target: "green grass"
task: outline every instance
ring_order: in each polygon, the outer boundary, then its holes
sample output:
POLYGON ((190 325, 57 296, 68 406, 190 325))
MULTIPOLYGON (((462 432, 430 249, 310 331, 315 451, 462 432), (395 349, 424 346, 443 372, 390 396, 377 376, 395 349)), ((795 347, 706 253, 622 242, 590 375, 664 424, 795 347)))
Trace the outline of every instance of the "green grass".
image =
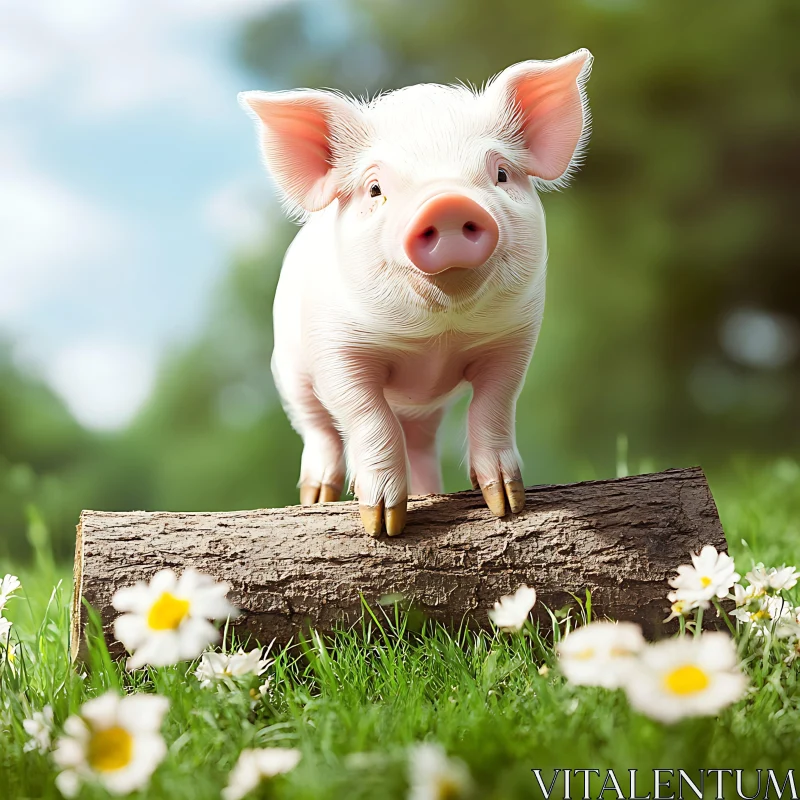
MULTIPOLYGON (((0 664, 0 798, 58 797, 49 757, 22 751, 27 738, 20 722, 33 711, 50 702, 59 727, 86 699, 110 688, 156 692, 170 698, 171 706, 163 731, 170 750, 146 791, 134 797, 198 800, 217 797, 243 747, 274 745, 299 747, 304 757, 295 771, 262 787, 261 796, 296 800, 404 798, 407 794, 408 747, 417 741, 436 741, 467 763, 476 785, 475 797, 498 800, 540 797, 531 768, 593 768, 627 775, 627 769, 768 768, 783 771, 796 766, 800 735, 800 669, 754 641, 741 645, 753 689, 747 697, 715 718, 700 718, 667 727, 631 711, 623 693, 569 686, 558 673, 551 638, 530 628, 516 636, 447 631, 438 627, 409 631, 408 618, 380 610, 367 613, 361 625, 328 640, 316 639, 273 653, 272 692, 253 707, 246 683, 235 689, 201 689, 189 664, 125 674, 97 644, 86 672, 79 674, 69 665, 67 639, 69 574, 53 566, 41 548, 36 569, 18 571, 25 595, 9 602, 7 611, 21 644, 15 672, 0 664)), ((742 574, 755 558, 771 564, 800 563, 800 468, 784 461, 755 472, 743 470, 713 485, 732 553, 742 574)), ((81 798, 107 797, 99 788, 85 788, 81 798)), ((11 566, 0 564, 0 577, 11 566)))

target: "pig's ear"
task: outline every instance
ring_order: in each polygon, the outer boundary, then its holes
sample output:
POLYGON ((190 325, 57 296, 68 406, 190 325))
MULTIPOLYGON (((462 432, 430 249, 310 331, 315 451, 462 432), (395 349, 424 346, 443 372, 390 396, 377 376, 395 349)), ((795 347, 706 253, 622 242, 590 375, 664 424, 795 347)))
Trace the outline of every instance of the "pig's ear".
POLYGON ((500 101, 513 115, 512 124, 521 135, 527 151, 525 158, 525 170, 538 181, 557 187, 563 184, 578 165, 590 132, 590 114, 584 86, 589 77, 593 58, 588 50, 582 49, 554 61, 525 61, 508 68, 493 81, 487 91, 500 93, 500 101))
POLYGON ((354 103, 331 92, 305 90, 286 92, 267 92, 255 91, 239 93, 239 102, 256 120, 260 130, 261 147, 266 166, 285 195, 288 203, 293 208, 311 212, 323 209, 338 195, 334 171, 334 152, 338 139, 355 125, 359 112, 354 103))

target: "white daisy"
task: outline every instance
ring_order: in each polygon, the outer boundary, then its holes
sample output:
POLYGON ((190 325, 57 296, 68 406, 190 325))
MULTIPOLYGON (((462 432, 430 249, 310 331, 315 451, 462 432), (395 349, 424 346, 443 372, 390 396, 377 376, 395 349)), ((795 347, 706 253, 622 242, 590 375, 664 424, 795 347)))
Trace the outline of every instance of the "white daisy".
POLYGON ((30 738, 23 748, 24 752, 36 751, 42 754, 46 754, 50 750, 53 727, 53 711, 51 705, 47 705, 40 711, 33 712, 30 718, 23 720, 23 728, 30 738))
POLYGON ((8 639, 9 632, 13 624, 7 619, 0 614, 0 643, 5 644, 8 639))
POLYGON ((222 790, 222 796, 224 800, 240 800, 260 784, 265 779, 289 772, 296 767, 301 758, 300 750, 285 748, 244 749, 230 774, 227 787, 222 790))
POLYGON ((242 649, 233 654, 216 653, 212 651, 204 652, 200 663, 195 674, 203 687, 209 687, 214 683, 226 678, 248 676, 261 676, 274 661, 262 658, 263 648, 258 648, 247 653, 242 649))
POLYGON ((467 765, 459 759, 448 757, 443 747, 432 743, 422 743, 411 748, 409 754, 409 787, 408 800, 455 800, 468 796, 472 787, 472 780, 467 765))
POLYGON ((230 588, 227 583, 215 583, 213 579, 188 568, 179 578, 169 569, 156 573, 148 584, 143 582, 118 590, 112 598, 114 608, 125 613, 114 622, 115 637, 134 655, 128 661, 128 670, 146 665, 165 666, 196 657, 210 644, 219 639, 219 633, 210 621, 235 616, 236 610, 225 598, 230 588))
POLYGON ((756 593, 745 596, 741 604, 737 601, 737 607, 732 614, 740 621, 754 625, 759 633, 763 633, 764 629, 769 629, 775 623, 780 623, 793 615, 793 606, 781 597, 756 593))
POLYGON ((646 644, 639 625, 627 622, 598 621, 572 631, 557 646, 560 669, 567 679, 576 685, 599 686, 610 689, 618 688, 622 684, 625 674, 631 663, 646 644))
POLYGON ((21 586, 19 579, 15 576, 7 573, 0 582, 0 610, 4 607, 5 603, 21 586))
POLYGON ((737 608, 748 605, 753 599, 763 597, 764 591, 751 584, 746 587, 738 583, 733 586, 733 593, 728 595, 729 599, 733 599, 737 608))
POLYGON ((15 576, 7 573, 0 582, 0 613, 3 610, 8 600, 12 598, 21 585, 19 579, 15 576))
POLYGON ((712 545, 705 545, 699 555, 692 554, 692 565, 682 565, 678 567, 678 575, 668 582, 677 591, 673 593, 676 600, 692 603, 697 607, 707 608, 713 597, 724 598, 740 576, 735 572, 735 565, 733 559, 725 553, 719 553, 712 545))
POLYGON ((784 662, 789 665, 800 657, 800 638, 796 638, 789 642, 789 651, 788 655, 784 658, 784 662))
POLYGON ((797 648, 800 643, 800 608, 793 608, 789 614, 779 619, 777 624, 775 633, 778 638, 789 640, 789 644, 792 649, 790 661, 798 657, 797 648))
POLYGON ((680 637, 652 644, 642 651, 633 668, 627 671, 624 687, 631 704, 636 710, 663 722, 672 723, 685 717, 712 715, 741 698, 745 691, 747 680, 740 670, 735 642, 725 634, 717 632, 702 633, 699 638, 680 637))
POLYGON ((800 608, 794 608, 791 615, 779 620, 776 630, 776 636, 780 639, 786 640, 788 647, 788 653, 784 660, 785 663, 790 664, 800 657, 800 608))
POLYGON ((536 591, 522 584, 513 595, 503 596, 499 602, 495 602, 493 609, 488 612, 489 618, 500 629, 510 631, 519 631, 528 619, 530 613, 536 601, 536 591))
POLYGON ((97 782, 111 793, 121 795, 146 787, 153 773, 168 751, 160 730, 169 703, 164 697, 140 694, 122 697, 113 692, 109 692, 84 704, 79 714, 69 718, 64 725, 64 734, 57 740, 52 759, 61 770, 55 782, 64 797, 74 797, 83 782, 97 782))
POLYGON ((671 613, 663 622, 667 622, 679 617, 685 616, 700 606, 699 602, 680 599, 679 591, 673 591, 668 593, 667 598, 670 602, 671 613))
POLYGON ((792 589, 798 582, 797 568, 784 566, 777 568, 766 568, 763 563, 758 563, 745 576, 751 585, 766 592, 776 592, 792 589))

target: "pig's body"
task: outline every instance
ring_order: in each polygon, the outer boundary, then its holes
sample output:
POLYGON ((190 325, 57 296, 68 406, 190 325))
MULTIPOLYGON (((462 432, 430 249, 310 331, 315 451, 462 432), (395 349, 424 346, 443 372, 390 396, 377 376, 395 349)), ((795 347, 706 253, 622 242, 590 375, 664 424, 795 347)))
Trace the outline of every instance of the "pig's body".
MULTIPOLYGON (((345 470, 342 446, 331 447, 331 440, 339 437, 332 419, 341 400, 338 364, 355 354, 359 362, 380 374, 383 395, 403 425, 408 443, 408 428, 424 428, 426 422, 437 423, 449 403, 469 389, 472 378, 480 372, 480 359, 523 360, 527 369, 541 323, 545 297, 544 220, 541 208, 542 247, 536 254, 539 263, 531 264, 527 283, 504 295, 488 294, 469 309, 420 307, 410 314, 408 304, 401 309, 382 306, 377 312, 363 307, 357 293, 352 292, 336 257, 335 238, 337 203, 309 218, 286 253, 275 299, 273 373, 288 415, 298 431, 305 434, 325 420, 327 456, 312 458, 301 473, 301 484, 342 486, 345 470)), ((412 494, 436 493, 442 490, 434 439, 423 451, 410 449, 412 494), (437 466, 430 469, 431 458, 437 466)))
POLYGON ((472 388, 468 427, 470 473, 494 514, 520 510, 525 501, 514 431, 515 406, 538 335, 544 307, 546 260, 544 214, 536 189, 536 179, 558 183, 572 164, 588 122, 581 92, 591 58, 583 51, 559 62, 525 62, 536 82, 514 88, 520 104, 531 102, 550 120, 561 94, 572 104, 569 117, 555 121, 572 136, 556 159, 549 129, 539 124, 528 137, 537 142, 538 173, 526 166, 531 146, 502 85, 477 94, 465 88, 413 87, 353 109, 340 97, 260 95, 251 102, 265 126, 265 156, 272 171, 304 199, 305 222, 286 255, 275 299, 273 372, 288 415, 305 442, 300 478, 302 502, 337 499, 346 479, 345 452, 367 531, 377 536, 384 522, 390 536, 402 532, 408 493, 434 493, 442 490, 435 434, 447 405, 457 394, 472 388), (392 130, 391 118, 411 100, 428 111, 414 126, 392 130), (465 120, 458 119, 463 105, 470 110, 465 120), (506 116, 492 126, 500 108, 506 116), (336 130, 337 113, 346 118, 336 130))
POLYGON ((503 296, 489 295, 469 309, 420 308, 411 316, 407 305, 402 311, 384 307, 377 311, 363 308, 358 296, 351 291, 336 258, 335 239, 336 203, 312 216, 301 229, 286 254, 275 298, 273 371, 279 386, 296 383, 302 375, 315 383, 315 364, 321 354, 328 359, 330 350, 345 351, 356 348, 385 365, 387 375, 384 391, 392 407, 405 416, 423 416, 447 404, 454 394, 468 387, 467 369, 490 345, 494 348, 506 341, 528 340, 531 351, 541 322, 545 292, 544 226, 542 213, 542 248, 530 270, 530 278, 520 291, 503 296))

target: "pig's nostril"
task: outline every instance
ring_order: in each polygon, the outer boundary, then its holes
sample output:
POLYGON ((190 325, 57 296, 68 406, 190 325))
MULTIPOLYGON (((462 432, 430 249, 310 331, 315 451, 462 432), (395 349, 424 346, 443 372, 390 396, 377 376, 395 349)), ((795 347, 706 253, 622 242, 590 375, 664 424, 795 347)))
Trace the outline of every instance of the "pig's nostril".
POLYGON ((420 235, 422 239, 429 240, 436 236, 437 232, 436 227, 430 226, 424 230, 420 235))
POLYGON ((483 230, 477 223, 470 221, 463 225, 462 230, 464 236, 470 241, 474 242, 479 239, 483 230))

